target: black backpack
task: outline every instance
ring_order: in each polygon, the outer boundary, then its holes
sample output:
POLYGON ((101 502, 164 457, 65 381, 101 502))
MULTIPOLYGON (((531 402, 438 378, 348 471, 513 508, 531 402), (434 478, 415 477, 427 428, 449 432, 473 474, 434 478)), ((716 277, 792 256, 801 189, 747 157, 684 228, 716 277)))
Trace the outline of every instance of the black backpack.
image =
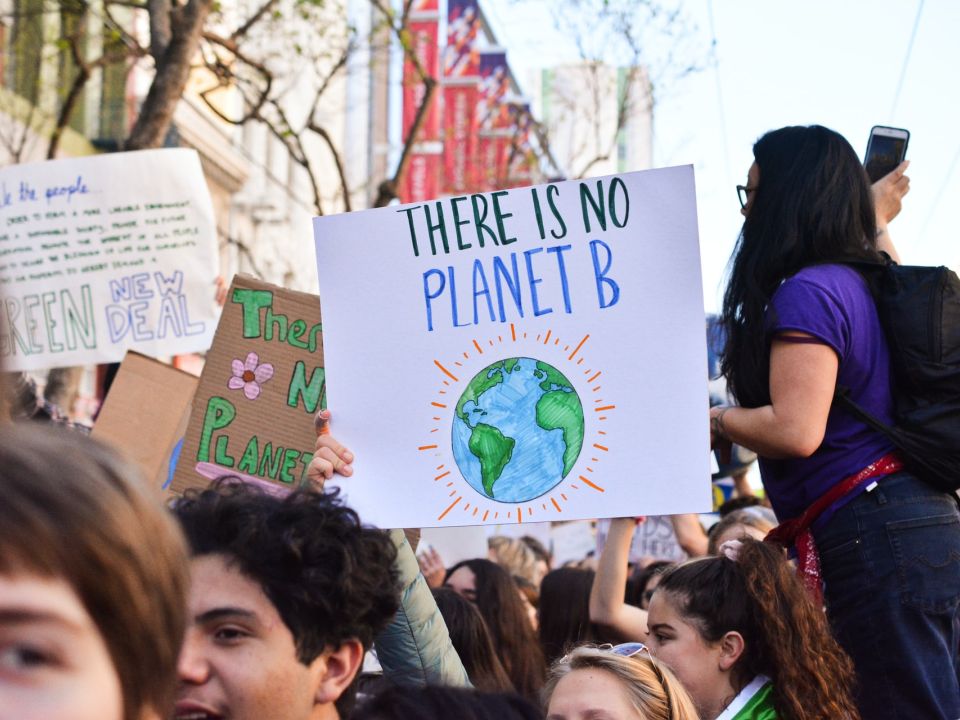
POLYGON ((950 492, 960 489, 960 278, 947 267, 900 266, 887 259, 887 264, 849 263, 865 278, 872 292, 890 350, 891 378, 895 413, 893 426, 886 425, 852 401, 844 388, 838 388, 835 397, 858 418, 871 427, 887 436, 901 452, 910 469, 920 478, 939 489, 950 492))

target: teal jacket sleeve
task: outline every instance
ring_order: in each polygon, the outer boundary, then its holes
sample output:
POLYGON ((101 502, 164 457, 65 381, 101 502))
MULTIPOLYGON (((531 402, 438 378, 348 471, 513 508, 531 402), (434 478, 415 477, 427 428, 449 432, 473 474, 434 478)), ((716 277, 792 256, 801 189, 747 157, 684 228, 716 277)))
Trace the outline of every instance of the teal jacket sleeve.
POLYGON ((402 530, 391 530, 389 534, 398 550, 397 563, 402 590, 401 606, 391 623, 374 640, 378 659, 386 676, 398 686, 442 685, 458 687, 472 687, 461 660, 451 642, 447 628, 425 579, 420 572, 418 562, 402 530))

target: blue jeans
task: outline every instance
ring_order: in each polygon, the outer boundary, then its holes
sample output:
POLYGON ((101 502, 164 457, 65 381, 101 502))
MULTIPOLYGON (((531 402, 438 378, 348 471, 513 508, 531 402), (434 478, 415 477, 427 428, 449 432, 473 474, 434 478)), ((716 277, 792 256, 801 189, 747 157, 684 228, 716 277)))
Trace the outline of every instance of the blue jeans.
POLYGON ((820 552, 828 616, 838 642, 853 659, 858 681, 855 696, 863 719, 956 720, 960 717, 960 515, 955 498, 936 490, 905 472, 883 478, 874 490, 862 494, 840 509, 814 536, 820 552))

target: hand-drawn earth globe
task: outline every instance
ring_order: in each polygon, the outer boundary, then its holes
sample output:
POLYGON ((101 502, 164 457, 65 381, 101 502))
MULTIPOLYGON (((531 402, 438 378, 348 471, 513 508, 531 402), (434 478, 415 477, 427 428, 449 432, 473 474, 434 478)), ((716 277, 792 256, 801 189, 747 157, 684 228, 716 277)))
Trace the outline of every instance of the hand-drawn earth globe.
POLYGON ((582 447, 584 435, 584 416, 581 401, 571 382, 554 367, 542 361, 526 357, 499 360, 488 366, 474 376, 457 402, 452 431, 452 449, 458 467, 470 486, 485 497, 502 502, 526 502, 549 492, 573 469, 582 447))

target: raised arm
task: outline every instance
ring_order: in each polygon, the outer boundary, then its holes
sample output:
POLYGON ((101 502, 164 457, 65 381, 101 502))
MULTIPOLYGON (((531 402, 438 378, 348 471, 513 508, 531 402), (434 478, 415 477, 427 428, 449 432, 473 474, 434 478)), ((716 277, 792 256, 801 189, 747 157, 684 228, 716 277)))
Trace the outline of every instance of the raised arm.
POLYGON ((630 548, 637 521, 633 518, 619 518, 611 521, 609 533, 600 557, 589 601, 590 618, 594 622, 607 626, 626 638, 644 640, 647 635, 647 611, 628 605, 625 600, 630 548))
MULTIPOLYGON (((419 567, 417 559, 404 531, 399 529, 388 532, 397 549, 396 567, 401 587, 401 606, 391 622, 374 640, 378 659, 385 674, 395 685, 410 686, 439 685, 470 687, 470 682, 461 660, 452 644, 445 622, 419 567)), ((352 476, 353 453, 330 435, 330 411, 325 409, 316 415, 315 424, 317 435, 314 457, 307 470, 307 481, 319 488, 336 473, 346 477, 352 476)))
POLYGON ((469 688, 471 684, 462 662, 452 644, 447 628, 427 583, 420 571, 416 557, 402 530, 391 530, 390 535, 397 548, 397 565, 402 587, 401 606, 391 623, 374 640, 378 659, 387 677, 395 684, 403 686, 440 685, 469 688))
POLYGON ((669 516, 679 545, 691 558, 700 557, 707 555, 708 537, 696 514, 680 514, 669 516))

